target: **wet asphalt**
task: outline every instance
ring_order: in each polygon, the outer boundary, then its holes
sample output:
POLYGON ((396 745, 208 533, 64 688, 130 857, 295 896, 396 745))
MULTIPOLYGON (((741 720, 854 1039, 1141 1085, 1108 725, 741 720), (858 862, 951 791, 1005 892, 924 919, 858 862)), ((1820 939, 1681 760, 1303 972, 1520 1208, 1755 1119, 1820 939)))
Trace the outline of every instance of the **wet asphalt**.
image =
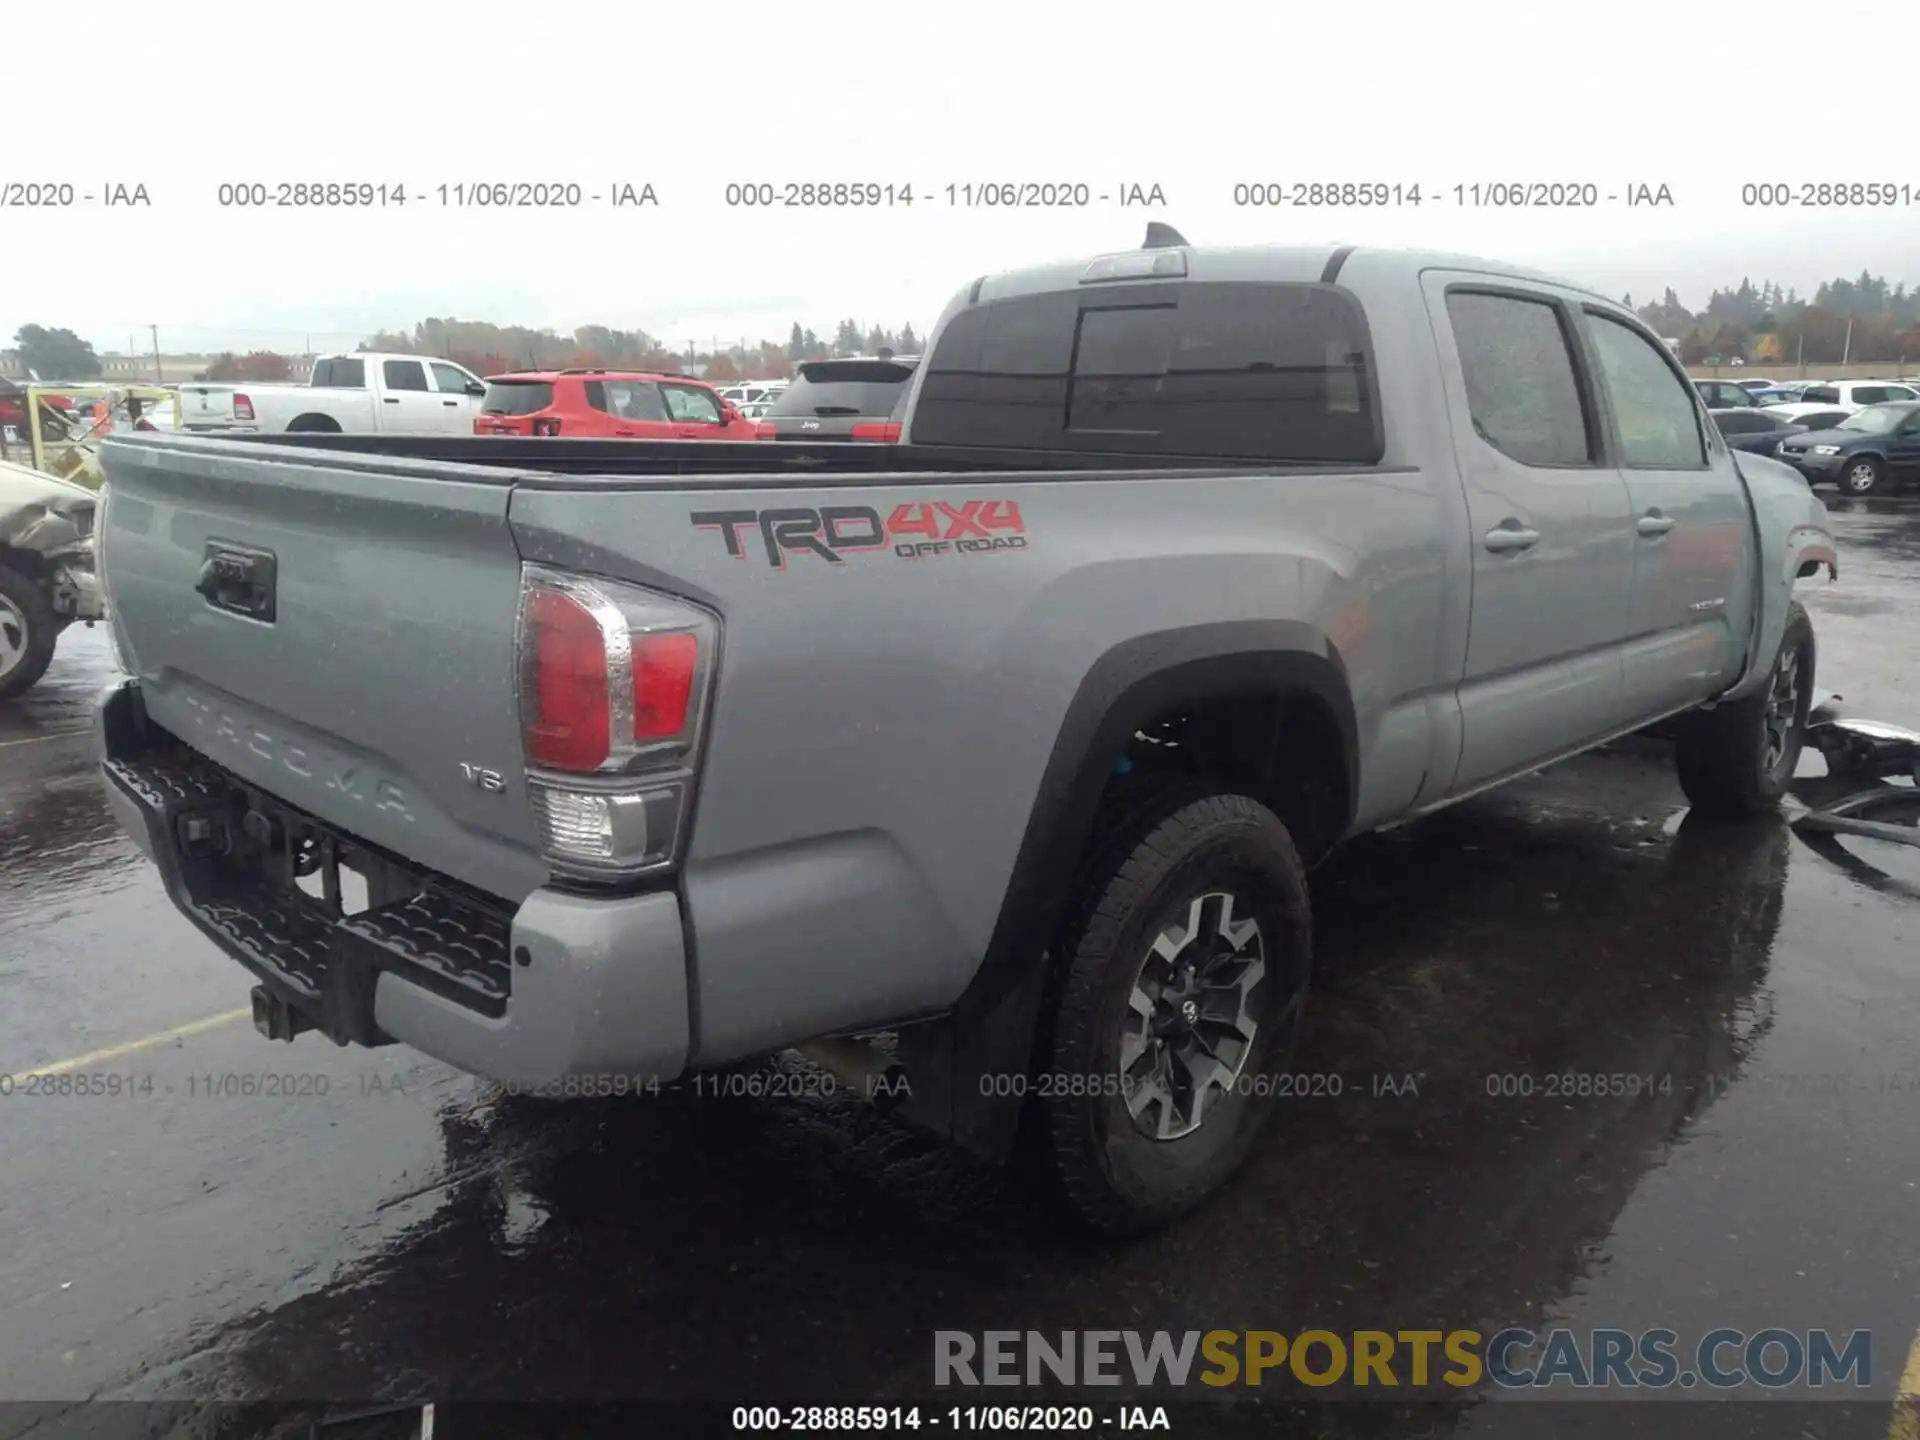
MULTIPOLYGON (((1315 876, 1316 941, 1325 969, 1297 1069, 1342 1077, 1342 1094, 1295 1101, 1231 1192, 1173 1233, 1122 1247, 1065 1232, 1015 1179, 977 1167, 851 1102, 664 1097, 555 1105, 515 1099, 403 1049, 340 1051, 316 1036, 278 1046, 231 1017, 77 1072, 122 1077, 122 1095, 0 1096, 0 1398, 0 1435, 68 1433, 87 1398, 169 1401, 241 1433, 214 1402, 545 1398, 884 1402, 928 1396, 935 1329, 1482 1328, 1527 1324, 1871 1330, 1873 1395, 1812 1405, 1796 1433, 1887 1435, 1891 1396, 1920 1320, 1920 852, 1863 841, 1816 849, 1779 822, 1719 827, 1688 817, 1663 745, 1638 739, 1342 851, 1315 876), (1558 1072, 1669 1076, 1662 1093, 1604 1100, 1502 1097, 1497 1077, 1558 1072)), ((222 1016, 247 1003, 244 975, 178 917, 104 805, 82 727, 112 665, 104 631, 71 631, 42 686, 0 712, 0 1075, 17 1074, 222 1016)), ((1841 585, 1805 587, 1819 636, 1821 682, 1842 710, 1920 729, 1920 497, 1831 502, 1843 540, 1841 585)), ((1308 1423, 1326 1433, 1533 1433, 1524 1399, 1421 1419, 1364 1401, 1308 1423)), ((1558 1406, 1552 1434, 1617 1433, 1620 1410, 1558 1406)))

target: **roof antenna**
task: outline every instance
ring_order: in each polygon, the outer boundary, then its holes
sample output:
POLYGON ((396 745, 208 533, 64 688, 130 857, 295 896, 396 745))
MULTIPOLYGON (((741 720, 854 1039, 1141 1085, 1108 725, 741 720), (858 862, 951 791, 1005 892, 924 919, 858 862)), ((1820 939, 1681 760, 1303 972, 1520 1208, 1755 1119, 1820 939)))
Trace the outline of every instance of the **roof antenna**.
POLYGON ((1145 238, 1141 249, 1152 249, 1180 247, 1186 246, 1190 243, 1176 230, 1170 226, 1158 221, 1149 221, 1145 238))

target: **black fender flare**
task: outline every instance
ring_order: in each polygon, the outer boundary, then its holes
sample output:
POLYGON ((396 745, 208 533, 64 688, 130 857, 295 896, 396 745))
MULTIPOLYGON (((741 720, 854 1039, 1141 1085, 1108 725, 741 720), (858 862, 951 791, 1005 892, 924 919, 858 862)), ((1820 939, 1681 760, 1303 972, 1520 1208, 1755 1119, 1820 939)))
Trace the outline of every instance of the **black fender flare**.
POLYGON ((1310 626, 1290 621, 1234 621, 1170 629, 1133 637, 1105 651, 1081 679, 1062 721, 1033 802, 994 930, 974 977, 945 1020, 902 1030, 903 1057, 913 1075, 915 1051, 932 1063, 920 1072, 940 1077, 926 1088, 915 1078, 916 1097, 939 1113, 923 1118, 978 1153, 1004 1159, 1018 1125, 1019 1094, 999 1095, 987 1081, 1003 1074, 1027 1078, 1046 972, 1040 958, 1063 918, 1070 881, 1079 864, 1113 766, 1137 730, 1176 705, 1267 694, 1311 696, 1333 716, 1343 746, 1346 816, 1354 814, 1358 788, 1358 727, 1346 667, 1334 644, 1310 626))

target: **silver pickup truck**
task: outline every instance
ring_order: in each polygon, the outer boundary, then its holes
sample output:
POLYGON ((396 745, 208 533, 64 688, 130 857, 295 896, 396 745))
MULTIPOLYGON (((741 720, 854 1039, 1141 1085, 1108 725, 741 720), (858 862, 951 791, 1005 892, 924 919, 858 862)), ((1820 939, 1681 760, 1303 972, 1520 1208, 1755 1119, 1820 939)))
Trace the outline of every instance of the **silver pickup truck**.
POLYGON ((1076 1212, 1109 1234, 1159 1225, 1217 1189, 1253 1145, 1291 1059, 1312 967, 1307 869, 1344 838, 1412 818, 1625 733, 1673 718, 1680 782, 1697 808, 1750 816, 1779 799, 1800 752, 1816 652, 1794 582, 1837 564, 1824 508, 1789 468, 1729 450, 1667 347, 1620 305, 1548 277, 1462 257, 1342 248, 1201 249, 1163 235, 1148 248, 973 280, 948 304, 914 380, 901 445, 296 437, 288 443, 165 436, 111 439, 101 559, 126 680, 102 702, 97 731, 108 794, 190 920, 253 975, 256 1024, 269 1037, 406 1044, 479 1075, 562 1094, 623 1093, 795 1047, 978 1154, 1034 1155, 1076 1212))

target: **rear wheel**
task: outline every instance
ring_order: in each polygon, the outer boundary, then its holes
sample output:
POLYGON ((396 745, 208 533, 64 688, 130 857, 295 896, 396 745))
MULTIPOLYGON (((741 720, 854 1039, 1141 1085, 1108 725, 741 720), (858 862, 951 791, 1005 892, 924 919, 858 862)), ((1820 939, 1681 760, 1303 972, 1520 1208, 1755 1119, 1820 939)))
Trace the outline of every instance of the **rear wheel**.
POLYGON ((1754 816, 1775 808, 1791 782, 1803 747, 1815 676, 1816 647, 1812 626, 1805 609, 1795 602, 1767 684, 1749 696, 1683 717, 1676 755, 1680 783, 1691 805, 1707 815, 1754 816))
POLYGON ((1867 456, 1848 461, 1842 473, 1840 484, 1843 491, 1851 495, 1865 495, 1875 491, 1880 485, 1883 473, 1881 463, 1876 457, 1867 456))
POLYGON ((0 700, 12 699, 32 687, 43 675, 51 661, 60 626, 40 585, 11 569, 0 566, 0 700))
POLYGON ((1283 822, 1261 803, 1197 783, 1173 786, 1122 822, 1084 870, 1081 894, 1056 954, 1063 965, 1039 1089, 1048 1161, 1059 1190, 1074 1212, 1100 1232, 1122 1236, 1162 1225, 1197 1206, 1221 1187, 1244 1160, 1275 1107, 1275 1078, 1292 1059, 1311 968, 1309 905, 1303 867, 1283 822))
POLYGON ((298 417, 287 426, 289 433, 341 433, 341 425, 331 417, 323 415, 308 415, 298 417))

